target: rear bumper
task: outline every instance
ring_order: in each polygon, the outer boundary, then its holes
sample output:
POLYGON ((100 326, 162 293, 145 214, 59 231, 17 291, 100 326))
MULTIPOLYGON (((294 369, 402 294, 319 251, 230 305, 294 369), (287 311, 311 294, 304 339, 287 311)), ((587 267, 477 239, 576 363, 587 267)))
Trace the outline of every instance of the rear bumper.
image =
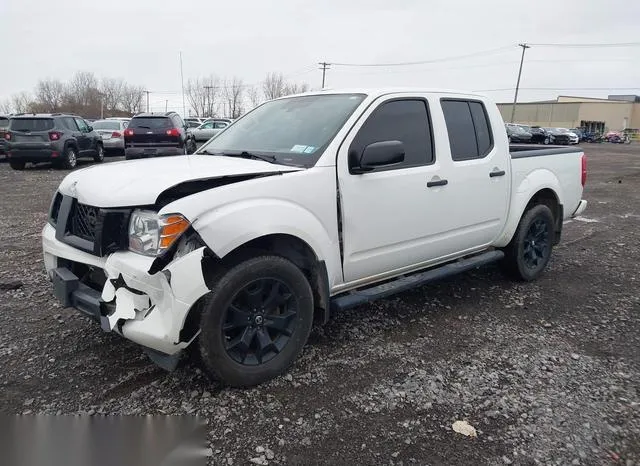
POLYGON ((17 148, 12 146, 7 148, 7 157, 11 160, 17 160, 23 162, 45 162, 53 160, 61 156, 60 152, 52 148, 17 148))
POLYGON ((106 150, 122 150, 125 148, 124 141, 122 138, 111 138, 107 139, 102 139, 103 148, 106 150))
POLYGON ((180 147, 125 147, 125 153, 126 157, 131 158, 156 157, 161 156, 165 156, 184 155, 184 148, 180 147))
POLYGON ((586 210, 588 203, 586 200, 581 200, 578 205, 578 206, 571 216, 572 218, 576 217, 580 215, 586 210))

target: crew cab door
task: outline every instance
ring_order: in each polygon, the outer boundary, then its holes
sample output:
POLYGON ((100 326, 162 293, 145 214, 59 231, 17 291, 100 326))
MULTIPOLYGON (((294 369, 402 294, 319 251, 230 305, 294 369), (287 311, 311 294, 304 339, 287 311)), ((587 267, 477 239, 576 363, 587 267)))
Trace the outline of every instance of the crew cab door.
POLYGON ((345 139, 338 153, 337 167, 342 227, 343 269, 345 283, 367 279, 439 256, 442 237, 441 219, 448 214, 449 204, 445 185, 441 184, 447 177, 446 169, 434 150, 429 100, 424 96, 408 96, 400 94, 381 97, 367 109, 345 139), (402 143, 405 155, 402 162, 359 173, 356 162, 368 145, 381 142, 395 144, 402 143))

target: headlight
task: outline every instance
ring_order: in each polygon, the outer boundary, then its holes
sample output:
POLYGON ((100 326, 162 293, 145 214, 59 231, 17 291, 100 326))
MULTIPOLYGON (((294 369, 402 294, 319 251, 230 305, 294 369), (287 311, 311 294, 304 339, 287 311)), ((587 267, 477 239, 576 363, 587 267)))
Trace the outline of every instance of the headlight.
POLYGON ((151 256, 157 256, 172 246, 189 227, 190 223, 182 215, 176 214, 170 214, 159 216, 156 212, 145 210, 136 210, 132 213, 129 225, 129 250, 141 254, 151 256))

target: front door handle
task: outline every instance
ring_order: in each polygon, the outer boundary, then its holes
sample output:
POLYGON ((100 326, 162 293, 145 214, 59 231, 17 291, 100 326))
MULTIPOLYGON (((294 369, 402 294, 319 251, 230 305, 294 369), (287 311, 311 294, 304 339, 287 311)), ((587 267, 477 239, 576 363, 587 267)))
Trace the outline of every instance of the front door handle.
POLYGON ((498 170, 490 172, 489 176, 493 178, 494 177, 498 177, 503 176, 507 173, 503 170, 498 170))
POLYGON ((427 182, 427 186, 428 188, 440 186, 444 186, 448 184, 448 180, 444 179, 440 179, 442 180, 431 181, 427 182))

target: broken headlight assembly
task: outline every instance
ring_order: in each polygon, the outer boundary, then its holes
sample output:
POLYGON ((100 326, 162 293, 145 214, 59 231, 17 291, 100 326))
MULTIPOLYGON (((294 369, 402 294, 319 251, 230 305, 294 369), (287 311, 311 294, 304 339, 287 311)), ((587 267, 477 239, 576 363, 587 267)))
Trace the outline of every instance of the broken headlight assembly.
POLYGON ((159 215, 153 211, 136 209, 131 216, 129 226, 129 250, 141 254, 149 256, 157 256, 161 254, 172 246, 190 226, 189 221, 179 214, 175 214, 159 215))

